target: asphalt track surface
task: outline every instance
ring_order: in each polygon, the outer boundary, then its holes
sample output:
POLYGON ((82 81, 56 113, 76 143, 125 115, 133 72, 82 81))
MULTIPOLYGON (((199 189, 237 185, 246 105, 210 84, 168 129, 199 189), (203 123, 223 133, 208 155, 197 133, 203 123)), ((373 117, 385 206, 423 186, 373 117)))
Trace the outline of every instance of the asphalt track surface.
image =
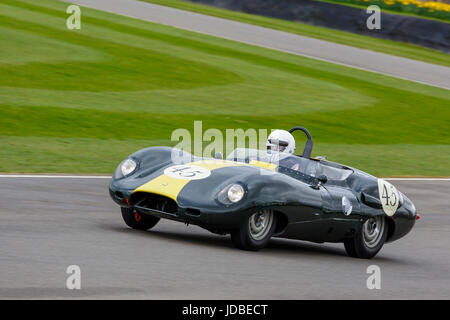
POLYGON ((81 298, 90 299, 324 299, 332 298, 341 299, 424 299, 437 298, 450 299, 450 214, 449 209, 450 180, 436 181, 392 181, 396 186, 414 201, 422 217, 410 234, 400 240, 386 245, 373 260, 363 260, 347 257, 342 244, 321 244, 273 238, 266 249, 258 252, 247 252, 233 248, 229 237, 216 235, 195 227, 162 219, 151 231, 139 231, 128 228, 122 220, 119 209, 109 197, 107 189, 109 179, 95 178, 89 179, 71 178, 0 177, 0 299, 18 298, 63 299, 81 298), (81 269, 81 290, 66 290, 66 267, 77 264, 81 269), (366 269, 371 263, 381 267, 381 290, 368 290, 366 269))
POLYGON ((68 2, 105 11, 172 26, 197 32, 282 51, 366 70, 443 88, 450 89, 450 68, 362 49, 311 38, 243 23, 200 14, 134 0, 63 0, 68 2))

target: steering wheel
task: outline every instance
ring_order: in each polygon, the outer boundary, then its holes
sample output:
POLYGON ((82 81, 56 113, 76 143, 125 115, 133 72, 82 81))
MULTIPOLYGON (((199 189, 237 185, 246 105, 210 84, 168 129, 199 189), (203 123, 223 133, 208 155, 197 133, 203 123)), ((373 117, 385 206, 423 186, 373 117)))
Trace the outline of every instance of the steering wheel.
POLYGON ((297 130, 302 131, 306 134, 308 140, 307 141, 303 152, 302 157, 309 159, 311 156, 313 145, 312 137, 308 130, 302 127, 297 126, 292 128, 289 131, 289 133, 292 133, 297 130))

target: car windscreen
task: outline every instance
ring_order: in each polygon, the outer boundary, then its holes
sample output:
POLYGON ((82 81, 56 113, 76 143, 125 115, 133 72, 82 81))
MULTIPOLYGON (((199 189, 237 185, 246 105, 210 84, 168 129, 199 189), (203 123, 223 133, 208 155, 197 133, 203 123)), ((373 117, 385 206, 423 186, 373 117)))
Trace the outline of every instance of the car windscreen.
POLYGON ((336 165, 330 165, 322 163, 317 160, 302 158, 302 157, 286 153, 276 152, 269 150, 263 150, 240 148, 236 148, 227 158, 227 160, 242 162, 251 164, 252 161, 259 161, 268 163, 272 163, 279 167, 288 169, 300 172, 308 176, 317 177, 324 174, 329 180, 345 180, 353 171, 348 168, 339 167, 336 165))

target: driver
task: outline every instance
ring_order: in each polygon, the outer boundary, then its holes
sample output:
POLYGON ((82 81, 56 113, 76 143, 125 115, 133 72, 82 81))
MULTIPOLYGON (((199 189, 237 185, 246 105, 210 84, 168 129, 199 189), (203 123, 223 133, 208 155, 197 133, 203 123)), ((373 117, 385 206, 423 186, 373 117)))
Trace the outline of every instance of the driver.
POLYGON ((291 133, 285 130, 274 130, 269 136, 266 143, 267 150, 270 155, 271 153, 271 162, 275 162, 280 166, 289 168, 293 170, 298 170, 299 166, 298 162, 292 160, 292 158, 288 156, 294 154, 295 148, 295 140, 291 133), (279 153, 284 153, 284 156, 279 153))
POLYGON ((269 136, 266 144, 267 150, 282 152, 293 154, 295 150, 295 140, 291 133, 285 130, 274 130, 269 136))

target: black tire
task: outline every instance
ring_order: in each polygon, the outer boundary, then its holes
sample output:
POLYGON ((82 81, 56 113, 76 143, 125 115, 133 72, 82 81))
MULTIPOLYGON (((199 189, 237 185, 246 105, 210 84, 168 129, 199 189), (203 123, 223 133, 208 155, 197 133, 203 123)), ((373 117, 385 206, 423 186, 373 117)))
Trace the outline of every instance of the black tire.
POLYGON ((249 216, 244 222, 240 228, 231 232, 231 238, 234 245, 236 247, 243 250, 253 251, 257 251, 265 247, 269 241, 275 230, 276 226, 276 217, 272 210, 261 210, 249 216), (251 219, 254 219, 256 214, 262 214, 266 215, 268 213, 271 219, 266 221, 271 224, 268 225, 262 234, 260 238, 258 237, 256 238, 250 230, 251 219))
POLYGON ((358 229, 353 238, 345 239, 344 244, 347 254, 351 257, 359 258, 364 259, 371 259, 380 251, 384 244, 386 240, 388 232, 388 225, 384 216, 377 216, 379 217, 374 217, 367 220, 362 224, 359 230, 358 229), (366 224, 371 223, 372 219, 379 220, 382 226, 382 230, 380 230, 377 237, 372 244, 367 239, 364 235, 368 233, 365 230, 366 224))
POLYGON ((121 210, 123 219, 128 226, 134 229, 143 230, 147 230, 153 227, 157 224, 160 219, 160 218, 155 217, 138 213, 138 212, 130 208, 125 208, 121 207, 121 210))

